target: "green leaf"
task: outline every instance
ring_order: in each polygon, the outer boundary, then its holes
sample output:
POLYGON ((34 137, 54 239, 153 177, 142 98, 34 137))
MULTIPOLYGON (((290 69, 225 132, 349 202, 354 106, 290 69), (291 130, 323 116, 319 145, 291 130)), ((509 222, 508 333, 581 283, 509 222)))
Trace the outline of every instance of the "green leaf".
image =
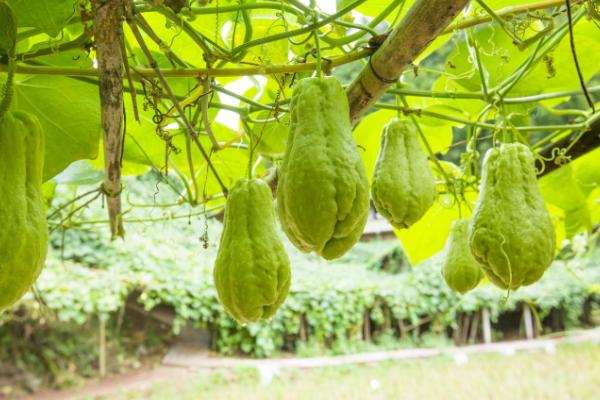
POLYGON ((564 221, 566 234, 569 238, 583 230, 591 229, 591 218, 587 203, 587 197, 581 190, 573 175, 573 169, 571 165, 566 165, 547 175, 539 180, 539 184, 540 190, 546 202, 560 208, 564 211, 565 217, 564 221))
MULTIPOLYGON (((390 5, 390 0, 370 0, 362 3, 362 4, 355 8, 354 12, 355 11, 364 15, 368 17, 374 17, 378 15, 383 11, 390 5)), ((354 2, 356 0, 337 0, 337 9, 338 11, 354 2)), ((403 10, 403 15, 408 10, 414 1, 415 0, 407 0, 404 5, 403 10)), ((391 22, 395 18, 397 14, 397 10, 395 10, 386 17, 386 22, 391 22)), ((398 7, 400 4, 398 1, 398 7)))
MULTIPOLYGON (((199 49, 198 45, 190 35, 182 33, 182 26, 167 19, 161 14, 157 12, 145 12, 144 17, 151 26, 154 32, 162 41, 162 48, 142 32, 145 41, 151 51, 159 53, 167 48, 193 66, 204 66, 205 62, 202 56, 199 56, 199 49)), ((205 15, 196 15, 181 19, 192 28, 199 43, 208 40, 217 43, 221 48, 229 49, 230 45, 230 39, 225 43, 225 33, 231 33, 226 28, 231 29, 230 24, 238 13, 234 12, 222 13, 205 15)), ((137 42, 127 26, 124 31, 127 40, 133 43, 137 42)), ((243 30, 243 24, 240 24, 237 29, 243 30)), ((145 56, 141 55, 140 60, 145 60, 145 56)), ((136 51, 139 55, 139 46, 136 51)), ((236 42, 236 46, 242 43, 236 42)))
POLYGON ((564 226, 566 234, 569 238, 582 231, 589 230, 600 222, 600 149, 597 149, 543 177, 539 182, 541 191, 546 201, 564 211, 564 226))
MULTIPOLYGON (((282 64, 287 63, 289 54, 289 42, 286 38, 276 41, 267 43, 256 47, 249 50, 247 55, 245 61, 261 65, 282 64)), ((255 38, 264 37, 278 34, 286 31, 286 27, 283 23, 280 18, 266 17, 253 17, 252 22, 253 34, 255 38)), ((244 38, 245 32, 239 28, 236 31, 235 42, 236 46, 244 43, 244 38)))
POLYGON ((590 218, 592 222, 595 226, 600 223, 600 186, 598 188, 591 192, 588 198, 588 208, 590 211, 590 218))
POLYGON ((16 17, 11 7, 5 1, 0 1, 0 55, 9 55, 14 52, 17 35, 17 26, 16 17))
POLYGON ((57 36, 70 18, 74 15, 77 9, 76 1, 72 0, 54 0, 50 1, 44 0, 7 0, 17 15, 18 27, 29 27, 38 28, 45 33, 53 37, 57 36))
MULTIPOLYGON (((459 208, 455 202, 448 196, 443 196, 435 202, 422 219, 408 229, 400 230, 394 230, 396 236, 400 239, 403 248, 412 265, 415 265, 424 260, 432 256, 443 249, 450 230, 451 223, 461 216, 465 217, 470 215, 468 207, 463 206, 459 213, 459 208)), ((478 194, 470 192, 465 194, 468 201, 473 202, 478 194)))
MULTIPOLYGON (((258 152, 269 157, 275 157, 283 154, 286 146, 290 121, 289 114, 285 114, 279 121, 275 121, 263 123, 262 122, 253 124, 253 130, 260 140, 257 144, 256 148, 258 152)), ((258 118, 267 118, 273 113, 269 111, 266 111, 261 113, 257 113, 258 118)))
POLYGON ((590 216, 591 225, 595 226, 600 223, 600 149, 596 149, 573 162, 573 172, 574 178, 581 191, 587 198, 587 206, 590 216))
MULTIPOLYGON (((515 87, 511 92, 532 94, 556 92, 557 91, 578 89, 579 85, 576 78, 577 74, 570 46, 569 36, 565 35, 549 56, 555 70, 551 75, 548 71, 548 66, 546 62, 541 62, 529 70, 527 74, 515 87)), ((578 58, 581 70, 585 79, 590 79, 600 71, 597 55, 597 50, 600 46, 600 29, 591 21, 583 19, 574 26, 574 33, 578 58)))
MULTIPOLYGON (((368 17, 374 17, 382 11, 390 4, 389 0, 369 0, 371 1, 366 1, 354 10, 368 17)), ((351 4, 356 0, 337 0, 336 6, 338 11, 351 4)))
POLYGON ((100 108, 98 90, 97 86, 66 77, 50 76, 35 76, 22 79, 16 82, 14 104, 15 108, 36 115, 40 121, 46 135, 46 144, 44 174, 44 180, 50 179, 74 161, 82 159, 92 159, 97 157, 101 129, 100 120, 100 108))
MULTIPOLYGON (((424 115, 418 117, 418 121, 428 143, 434 153, 446 154, 453 142, 453 127, 461 127, 462 125, 456 122, 424 115)), ((433 105, 425 108, 423 110, 447 116, 452 116, 466 119, 466 115, 462 111, 446 105, 433 105)))
POLYGON ((540 189, 547 202, 555 205, 565 210, 575 209, 585 204, 586 197, 581 191, 573 177, 573 169, 571 165, 565 165, 540 179, 539 184, 540 189))
POLYGON ((82 160, 74 162, 59 174, 53 178, 51 182, 54 182, 60 184, 87 185, 91 185, 99 183, 103 180, 104 175, 103 172, 93 168, 93 167, 89 162, 82 160))
MULTIPOLYGON (((509 76, 531 53, 532 49, 522 52, 512 43, 512 39, 499 26, 491 25, 473 32, 473 38, 479 49, 479 58, 488 75, 487 80, 492 88, 509 76)), ((464 90, 476 92, 482 89, 481 77, 476 64, 470 55, 469 49, 466 41, 462 40, 454 46, 447 58, 446 67, 447 75, 441 77, 440 81, 453 81, 464 90)))
POLYGON ((381 110, 370 114, 363 118, 354 130, 354 138, 358 147, 358 150, 366 170, 369 181, 371 180, 380 146, 380 139, 383 128, 391 119, 397 117, 397 112, 390 110, 381 110))
MULTIPOLYGON (((152 122, 152 113, 140 111, 140 123, 136 122, 133 118, 128 118, 127 122, 126 133, 124 144, 124 162, 123 175, 130 175, 142 173, 150 166, 159 168, 163 166, 165 159, 166 144, 160 138, 156 132, 156 125, 152 122)), ((133 112, 130 99, 126 98, 125 101, 127 115, 133 116, 133 112)))
POLYGON ((564 221, 565 231, 567 238, 571 238, 578 233, 585 231, 591 231, 592 227, 591 220, 591 214, 589 209, 587 203, 578 208, 569 210, 565 210, 565 217, 564 221))
MULTIPOLYGON (((164 167, 166 154, 166 143, 155 133, 155 127, 151 119, 151 114, 142 112, 140 125, 131 119, 128 123, 124 154, 124 175, 140 174, 148 170, 149 165, 160 169, 164 167)), ((249 151, 230 147, 211 154, 210 158, 224 184, 228 187, 238 178, 247 175, 249 151)), ((189 168, 188 154, 186 148, 185 132, 181 129, 176 128, 166 131, 171 137, 172 148, 169 152, 169 170, 171 174, 175 174, 175 170, 191 187, 192 181, 189 168)), ((190 147, 195 177, 201 197, 204 193, 207 197, 221 193, 222 190, 211 170, 207 172, 208 166, 196 145, 192 142, 190 147)), ((211 126, 218 142, 242 141, 239 134, 224 125, 213 120, 211 126)), ((202 135, 199 139, 205 150, 210 153, 211 143, 207 135, 202 135)), ((94 165, 99 168, 102 162, 101 157, 94 161, 94 165)), ((263 173, 261 168, 257 174, 263 173)), ((127 115, 133 115, 129 110, 127 115)))
MULTIPOLYGON (((460 110, 467 115, 469 120, 474 120, 477 115, 483 110, 487 103, 479 100, 454 98, 444 98, 434 99, 423 99, 419 101, 429 104, 434 102, 440 105, 446 105, 460 110)), ((456 76, 451 77, 443 76, 436 80, 431 90, 436 91, 450 93, 458 93, 479 92, 479 88, 470 88, 466 90, 461 80, 456 76)))
POLYGON ((584 194, 588 196, 595 190, 600 187, 600 149, 596 149, 573 162, 573 173, 579 187, 584 194))

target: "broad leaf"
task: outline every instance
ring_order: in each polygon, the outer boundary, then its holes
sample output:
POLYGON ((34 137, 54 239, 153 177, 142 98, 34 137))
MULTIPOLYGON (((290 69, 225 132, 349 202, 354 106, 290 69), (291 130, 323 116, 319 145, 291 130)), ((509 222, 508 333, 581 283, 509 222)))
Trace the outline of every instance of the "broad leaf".
POLYGON ((50 179, 74 161, 82 159, 92 159, 98 156, 98 147, 101 129, 100 122, 100 110, 98 86, 65 77, 49 76, 34 76, 21 79, 17 81, 13 107, 36 115, 40 121, 45 132, 46 142, 44 180, 50 179))
POLYGON ((104 175, 101 170, 94 169, 92 165, 88 162, 83 160, 79 160, 74 162, 59 174, 52 179, 52 182, 60 184, 85 185, 92 185, 99 184, 103 179, 104 175))
MULTIPOLYGON (((470 208, 462 204, 459 211, 459 206, 448 196, 442 196, 434 204, 424 216, 424 217, 408 229, 398 230, 394 230, 396 236, 400 239, 403 249, 413 266, 442 250, 449 234, 451 223, 462 216, 466 217, 470 216, 470 208)), ((472 193, 468 193, 467 198, 469 202, 474 202, 476 198, 476 194, 472 193)))
POLYGON ((44 0, 8 0, 8 2, 13 8, 17 16, 17 22, 20 27, 29 27, 38 28, 45 33, 53 37, 57 36, 70 18, 77 13, 77 2, 73 0, 54 0, 50 1, 44 0))
POLYGON ((571 237, 582 230, 591 228, 591 223, 589 210, 587 206, 587 198, 580 188, 573 176, 573 170, 571 165, 566 165, 539 180, 539 185, 540 189, 546 201, 564 210, 565 214, 565 228, 567 237, 571 237))

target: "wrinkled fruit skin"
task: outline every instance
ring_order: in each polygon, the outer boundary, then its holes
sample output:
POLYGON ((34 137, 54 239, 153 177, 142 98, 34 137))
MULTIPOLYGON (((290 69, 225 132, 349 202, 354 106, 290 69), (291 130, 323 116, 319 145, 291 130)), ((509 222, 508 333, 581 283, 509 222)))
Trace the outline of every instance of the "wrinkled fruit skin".
POLYGON ((373 175, 371 192, 375 207, 380 214, 389 221, 391 225, 398 229, 409 227, 423 217, 427 210, 432 206, 437 194, 435 180, 424 152, 418 139, 416 129, 412 123, 408 121, 394 119, 384 127, 380 148, 373 175))
POLYGON ((38 120, 34 116, 21 112, 7 112, 0 122, 0 195, 2 205, 0 212, 0 311, 12 305, 26 293, 37 278, 44 264, 46 256, 48 240, 45 205, 41 187, 42 183, 44 152, 44 136, 38 120))
POLYGON ((469 241, 472 253, 481 264, 483 271, 492 283, 503 289, 516 289, 522 286, 531 284, 539 280, 553 259, 555 248, 555 234, 550 217, 538 188, 534 166, 534 157, 528 147, 519 143, 509 143, 488 151, 484 159, 480 192, 469 228, 469 241))
POLYGON ((370 206, 367 177, 353 138, 346 93, 336 78, 305 78, 296 85, 291 101, 291 120, 289 136, 280 172, 277 195, 279 215, 283 230, 294 245, 304 252, 315 252, 327 260, 342 256, 359 240, 365 226, 370 206))
POLYGON ((482 274, 480 266, 471 253, 468 241, 468 231, 469 219, 462 218, 452 223, 449 236, 446 245, 446 254, 442 269, 442 273, 445 280, 449 287, 454 291, 463 294, 476 287, 482 278, 482 274))
POLYGON ((271 317, 286 298, 291 282, 290 262, 284 247, 275 230, 275 214, 271 189, 263 181, 255 179, 240 179, 235 183, 228 196, 225 208, 224 226, 214 270, 214 281, 220 301, 228 314, 241 323, 253 322, 271 317))

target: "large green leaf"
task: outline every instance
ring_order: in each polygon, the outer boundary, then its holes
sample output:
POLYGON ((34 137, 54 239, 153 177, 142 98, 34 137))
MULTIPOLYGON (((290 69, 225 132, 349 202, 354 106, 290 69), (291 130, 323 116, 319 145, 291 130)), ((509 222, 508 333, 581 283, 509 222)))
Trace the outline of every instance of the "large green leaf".
MULTIPOLYGON (((280 157, 283 155, 287 141, 290 121, 289 114, 286 114, 278 120, 267 122, 258 122, 253 125, 253 129, 259 140, 256 147, 258 152, 266 156, 275 158, 280 157)), ((269 111, 265 111, 264 113, 258 113, 258 117, 268 117, 273 114, 269 111)))
MULTIPOLYGON (((466 217, 470 216, 470 209, 463 204, 459 211, 459 206, 447 196, 444 196, 439 199, 434 204, 423 217, 423 218, 409 228, 401 230, 394 230, 396 236, 400 239, 403 249, 413 266, 442 250, 445 244, 452 222, 462 216, 466 217)), ((476 194, 467 192, 466 196, 469 202, 473 202, 476 198, 476 194)))
MULTIPOLYGON (((490 25, 475 30, 473 38, 478 47, 479 58, 485 73, 488 89, 496 87, 503 82, 517 70, 533 52, 535 45, 521 51, 512 43, 512 39, 498 25, 490 25)), ((540 62, 534 65, 516 85, 510 90, 509 97, 513 97, 576 89, 578 85, 575 79, 576 73, 570 47, 568 35, 565 35, 560 42, 546 58, 546 62, 540 62), (548 73, 549 63, 554 64, 554 72, 548 73)), ((447 74, 441 76, 435 83, 433 89, 437 91, 456 92, 482 92, 481 75, 469 51, 467 41, 459 41, 447 57, 446 70, 447 74)), ((594 54, 600 43, 600 31, 592 22, 581 19, 575 27, 576 48, 581 56, 580 63, 585 78, 591 78, 600 70, 596 59, 585 55, 594 54)), ((455 99, 441 99, 437 102, 459 108, 475 118, 486 104, 480 101, 455 99)), ((527 113, 532 104, 513 104, 504 108, 504 113, 527 113)), ((561 103, 564 99, 551 99, 543 103, 549 108, 561 103)), ((510 5, 514 2, 498 2, 498 6, 510 5)), ((488 119, 495 117, 491 114, 488 119)))
POLYGON ((576 160, 573 164, 574 176, 582 192, 587 196, 588 196, 595 190, 600 187, 600 149, 595 149, 595 150, 576 160))
POLYGON ((84 160, 78 160, 69 165, 66 169, 53 178, 51 182, 60 184, 83 185, 95 185, 102 182, 104 175, 102 171, 94 168, 90 163, 84 160))
POLYGON ((591 192, 588 198, 588 208, 590 211, 590 218, 595 226, 600 224, 600 185, 596 189, 591 192))
MULTIPOLYGON (((244 61, 259 65, 282 64, 287 63, 289 55, 289 42, 286 38, 276 41, 267 43, 250 49, 245 57, 244 61)), ((279 17, 256 16, 252 17, 253 38, 256 39, 282 33, 291 28, 286 26, 279 17)), ((237 28, 234 43, 237 45, 244 43, 245 32, 237 28)), ((230 40, 232 40, 232 34, 230 40)))
POLYGON ((571 165, 566 165, 540 179, 539 184, 540 189, 547 203, 552 204, 564 210, 565 214, 565 218, 564 223, 567 236, 571 237, 582 230, 591 228, 591 223, 589 210, 587 204, 587 197, 581 190, 574 177, 571 165))
POLYGON ((81 81, 64 77, 52 76, 34 76, 32 77, 22 77, 16 83, 15 97, 13 107, 36 115, 40 121, 45 132, 46 142, 44 180, 50 179, 74 161, 81 159, 92 159, 97 157, 99 140, 101 130, 100 121, 100 111, 98 87, 81 81))
POLYGON ((581 192, 587 196, 587 205, 589 212, 592 227, 600 224, 600 149, 597 149, 573 162, 573 174, 581 192))
MULTIPOLYGON (((374 17, 378 15, 390 4, 390 0, 370 0, 364 2, 354 10, 366 16, 370 17, 374 17)), ((337 10, 341 10, 349 5, 355 1, 353 0, 337 0, 337 10)), ((412 3, 412 1, 408 0, 407 3, 412 3)))
POLYGON ((562 167, 543 177, 539 182, 541 191, 546 201, 564 211, 564 224, 567 237, 571 237, 576 234, 585 230, 590 230, 595 224, 600 223, 599 209, 600 205, 600 198, 597 190, 600 186, 600 148, 576 160, 571 164, 562 167))
MULTIPOLYGON (((492 25, 477 30, 473 34, 473 40, 477 44, 479 57, 482 65, 486 72, 486 81, 490 87, 494 87, 506 78, 528 57, 532 50, 520 51, 513 43, 511 38, 500 27, 492 25)), ((461 40, 453 49, 447 57, 446 70, 449 75, 444 75, 439 79, 455 81, 463 90, 472 91, 480 91, 482 87, 481 76, 473 59, 466 40, 461 40)))
POLYGON ((53 37, 58 35, 68 20, 76 13, 77 9, 76 1, 72 0, 7 0, 12 7, 17 15, 18 25, 22 27, 29 27, 38 28, 45 33, 53 37))
MULTIPOLYGON (((205 61, 202 55, 202 48, 196 43, 209 41, 216 43, 221 47, 228 50, 231 44, 230 36, 224 27, 231 27, 230 23, 235 17, 237 13, 233 12, 194 16, 190 19, 182 18, 182 20, 196 31, 196 40, 183 32, 183 28, 179 23, 175 23, 167 19, 158 12, 146 12, 144 17, 152 27, 153 31, 162 40, 162 48, 152 40, 144 33, 141 33, 146 43, 151 50, 159 53, 163 50, 169 50, 191 65, 196 66, 204 66, 205 61)), ((136 42, 129 28, 125 28, 126 39, 132 43, 136 42)), ((236 29, 236 35, 244 30, 241 22, 236 29)), ((146 60, 142 55, 139 60, 146 60)), ((241 44, 239 40, 234 45, 241 44)))
MULTIPOLYGON (((568 35, 565 35, 559 44, 548 56, 554 66, 553 74, 549 74, 547 64, 543 62, 538 63, 534 68, 530 69, 525 77, 514 88, 510 93, 522 93, 535 94, 577 89, 579 85, 576 77, 577 73, 573 59, 568 35)), ((600 29, 591 21, 582 18, 574 27, 575 42, 581 70, 585 79, 590 79, 600 71, 597 55, 598 48, 600 48, 600 29)))

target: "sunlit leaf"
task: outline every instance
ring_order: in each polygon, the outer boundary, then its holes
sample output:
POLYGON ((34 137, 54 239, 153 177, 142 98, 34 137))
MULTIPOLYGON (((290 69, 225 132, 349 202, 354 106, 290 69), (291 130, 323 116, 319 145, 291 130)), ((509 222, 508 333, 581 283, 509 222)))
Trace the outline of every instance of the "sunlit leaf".
POLYGON ((51 1, 41 0, 8 0, 8 2, 16 13, 18 25, 22 27, 30 27, 37 28, 51 36, 57 36, 68 20, 71 17, 77 12, 76 0, 55 0, 51 1))
POLYGON ((100 183, 104 176, 103 171, 96 169, 88 162, 83 160, 79 160, 72 163, 64 170, 52 179, 51 181, 59 184, 82 185, 92 185, 100 183))
MULTIPOLYGON (((442 195, 419 221, 409 228, 401 230, 394 230, 396 236, 400 239, 402 246, 410 261, 414 265, 432 256, 443 249, 453 221, 461 217, 466 217, 470 216, 470 208, 463 204, 459 207, 448 195, 442 195)), ((468 193, 465 195, 469 202, 474 202, 476 198, 476 194, 468 193)))
POLYGON ((101 129, 100 124, 100 116, 99 93, 97 86, 69 78, 54 76, 25 76, 17 82, 13 107, 36 115, 40 121, 45 132, 46 140, 44 179, 49 179, 62 170, 72 162, 81 159, 94 159, 98 154, 98 146, 101 129))

